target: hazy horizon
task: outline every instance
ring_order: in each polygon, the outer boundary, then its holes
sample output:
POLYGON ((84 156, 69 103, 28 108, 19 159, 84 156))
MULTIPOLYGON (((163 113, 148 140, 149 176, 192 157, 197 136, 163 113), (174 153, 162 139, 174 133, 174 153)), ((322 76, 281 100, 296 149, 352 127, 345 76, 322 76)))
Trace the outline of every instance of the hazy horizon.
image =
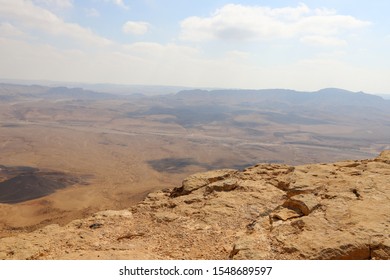
POLYGON ((303 91, 313 91, 329 87, 380 94, 390 93, 390 86, 385 82, 390 74, 388 49, 390 44, 387 12, 390 7, 390 1, 297 1, 287 0, 275 2, 246 0, 234 1, 146 1, 106 0, 90 1, 18 0, 12 1, 0 0, 0 77, 4 79, 27 80, 50 80, 71 83, 138 85, 154 85, 199 88, 242 88, 249 89, 272 88, 285 88, 303 91))
POLYGON ((381 93, 358 91, 354 91, 344 88, 327 87, 321 88, 311 91, 299 90, 292 88, 234 88, 212 87, 195 87, 175 85, 159 85, 151 84, 147 85, 143 84, 126 84, 104 83, 91 83, 69 82, 52 81, 48 80, 29 80, 7 79, 0 79, 0 84, 9 84, 17 86, 19 85, 28 86, 45 86, 55 88, 55 87, 80 88, 98 92, 124 95, 138 93, 147 96, 170 94, 174 94, 184 90, 205 90, 209 91, 220 90, 236 90, 240 91, 251 90, 290 90, 300 92, 314 93, 326 89, 336 89, 348 91, 353 93, 357 93, 361 92, 367 94, 383 97, 385 99, 390 99, 390 93, 381 93))

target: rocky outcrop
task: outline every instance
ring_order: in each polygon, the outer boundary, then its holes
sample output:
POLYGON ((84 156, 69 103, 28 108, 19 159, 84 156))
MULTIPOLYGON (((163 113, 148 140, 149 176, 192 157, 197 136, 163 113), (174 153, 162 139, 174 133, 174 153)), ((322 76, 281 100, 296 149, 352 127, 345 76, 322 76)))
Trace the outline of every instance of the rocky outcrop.
MULTIPOLYGON (((221 170, 211 171, 192 175, 184 180, 181 187, 175 188, 173 190, 170 194, 170 197, 174 198, 183 195, 187 195, 199 189, 204 187, 213 188, 212 184, 216 182, 218 183, 213 185, 218 188, 217 185, 221 184, 221 182, 226 182, 225 179, 230 178, 238 172, 236 170, 228 169, 223 169, 221 170)), ((224 188, 221 185, 221 190, 224 188)), ((228 188, 230 187, 225 187, 228 188)))
POLYGON ((100 212, 86 219, 74 221, 66 226, 52 225, 34 232, 0 239, 0 259, 7 259, 390 259, 390 151, 384 151, 376 159, 296 166, 273 164, 260 164, 241 171, 233 170, 221 170, 192 175, 183 182, 182 186, 148 194, 147 199, 128 210, 100 212))

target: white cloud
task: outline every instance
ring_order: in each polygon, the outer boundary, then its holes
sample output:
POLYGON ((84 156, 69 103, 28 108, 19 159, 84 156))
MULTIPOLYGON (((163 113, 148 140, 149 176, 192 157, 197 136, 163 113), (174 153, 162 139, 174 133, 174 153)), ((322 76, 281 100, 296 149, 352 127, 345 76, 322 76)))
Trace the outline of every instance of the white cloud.
POLYGON ((28 37, 28 35, 24 32, 19 29, 10 23, 8 22, 2 22, 4 23, 0 23, 0 36, 3 37, 15 38, 20 37, 28 37))
POLYGON ((337 46, 346 46, 347 44, 348 43, 344 40, 333 37, 329 37, 317 35, 314 35, 310 36, 305 36, 300 39, 301 42, 309 45, 318 46, 337 46))
POLYGON ((133 21, 128 21, 123 25, 122 29, 124 33, 129 34, 137 35, 141 35, 145 34, 148 30, 150 26, 150 24, 146 22, 138 21, 137 22, 133 21))
POLYGON ((234 51, 230 51, 226 52, 226 56, 229 58, 236 59, 248 59, 250 57, 250 53, 241 51, 233 50, 234 51))
POLYGON ((17 22, 17 27, 22 30, 33 30, 46 33, 51 36, 64 36, 71 39, 76 42, 85 44, 91 44, 101 46, 109 45, 111 42, 107 39, 97 35, 89 29, 82 27, 75 23, 69 23, 60 18, 50 11, 35 5, 30 1, 16 0, 10 1, 4 0, 0 0, 0 17, 8 20, 11 22, 17 22))
POLYGON ((99 52, 95 52, 68 50, 63 50, 44 44, 34 44, 0 37, 0 51, 2 58, 0 65, 0 77, 26 79, 65 81, 75 81, 96 83, 104 81, 113 83, 170 84, 189 84, 193 77, 203 70, 203 65, 196 61, 196 49, 172 44, 165 45, 145 42, 111 49, 99 52), (192 66, 197 64, 195 72, 192 66))
POLYGON ((335 36, 347 31, 364 27, 370 25, 370 22, 360 20, 351 16, 339 15, 334 10, 324 9, 311 9, 302 3, 296 7, 272 8, 260 6, 247 6, 235 4, 228 4, 217 10, 210 17, 190 17, 181 21, 181 39, 190 41, 231 40, 268 40, 280 38, 287 38, 311 36, 335 36))
MULTIPOLYGON (((202 87, 261 88, 288 88, 300 90, 316 90, 320 88, 333 86, 356 91, 363 90, 367 92, 390 92, 390 87, 382 85, 390 74, 388 68, 372 67, 358 67, 345 63, 340 57, 343 53, 335 52, 289 64, 260 66, 252 59, 234 59, 225 55, 219 58, 206 59, 198 49, 174 44, 161 44, 146 42, 141 42, 125 46, 118 46, 98 52, 94 52, 71 50, 62 50, 43 43, 28 43, 18 40, 0 37, 0 52, 1 56, 0 71, 0 77, 7 79, 28 79, 99 83, 104 82, 126 84, 146 84, 179 85, 202 87)), ((244 54, 240 52, 231 52, 226 55, 244 54)))
POLYGON ((130 7, 128 6, 127 6, 123 0, 104 0, 107 2, 112 2, 116 5, 124 9, 128 9, 130 7))
POLYGON ((38 4, 42 4, 49 7, 55 8, 59 8, 63 9, 64 8, 69 8, 73 7, 73 0, 34 0, 32 1, 38 4))

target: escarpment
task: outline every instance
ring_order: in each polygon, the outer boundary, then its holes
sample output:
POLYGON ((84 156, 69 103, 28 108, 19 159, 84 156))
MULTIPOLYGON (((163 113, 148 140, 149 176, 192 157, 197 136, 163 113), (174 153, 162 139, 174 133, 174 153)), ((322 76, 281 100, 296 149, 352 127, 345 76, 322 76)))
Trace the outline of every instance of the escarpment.
POLYGON ((126 210, 100 212, 88 218, 74 221, 63 227, 52 225, 33 232, 0 239, 0 259, 7 259, 390 259, 390 151, 384 151, 377 158, 322 164, 291 166, 279 164, 259 164, 241 171, 228 169, 195 174, 184 180, 182 186, 151 193, 138 205, 126 210))

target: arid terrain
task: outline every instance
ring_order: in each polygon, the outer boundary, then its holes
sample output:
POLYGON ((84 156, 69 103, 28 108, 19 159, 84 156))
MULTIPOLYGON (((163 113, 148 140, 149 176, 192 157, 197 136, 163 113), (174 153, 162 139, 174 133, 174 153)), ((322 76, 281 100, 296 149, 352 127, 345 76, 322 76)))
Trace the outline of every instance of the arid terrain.
POLYGON ((83 219, 77 219, 64 226, 53 224, 30 233, 22 233, 16 236, 2 238, 0 244, 0 259, 193 259, 317 259, 390 260, 390 149, 371 159, 343 161, 325 164, 315 164, 292 166, 281 164, 259 164, 240 171, 232 169, 217 170, 194 174, 188 177, 177 187, 149 193, 142 202, 126 209, 117 211, 101 211, 83 219))
POLYGON ((260 163, 288 164, 293 165, 371 158, 377 156, 379 152, 390 148, 390 100, 385 100, 377 96, 361 93, 353 93, 337 89, 327 89, 312 93, 278 90, 247 91, 243 90, 218 90, 214 91, 188 90, 170 94, 150 96, 140 94, 124 95, 101 93, 75 88, 13 85, 0 84, 0 238, 34 230, 50 224, 65 225, 73 220, 87 217, 99 211, 125 209, 135 205, 151 192, 179 186, 184 178, 193 173, 225 168, 241 169, 260 163))

